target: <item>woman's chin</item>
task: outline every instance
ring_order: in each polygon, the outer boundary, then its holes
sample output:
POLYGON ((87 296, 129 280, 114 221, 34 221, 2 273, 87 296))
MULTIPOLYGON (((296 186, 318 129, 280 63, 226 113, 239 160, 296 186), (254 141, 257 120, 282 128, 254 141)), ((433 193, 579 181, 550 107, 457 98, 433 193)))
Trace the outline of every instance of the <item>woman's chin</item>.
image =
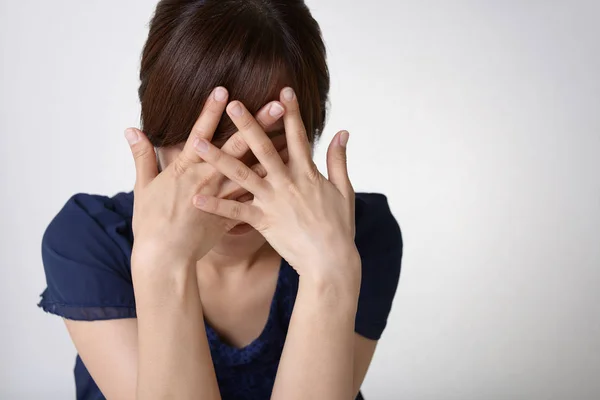
POLYGON ((233 235, 237 236, 246 234, 251 232, 255 229, 252 226, 246 223, 240 223, 227 232, 228 235, 233 235))

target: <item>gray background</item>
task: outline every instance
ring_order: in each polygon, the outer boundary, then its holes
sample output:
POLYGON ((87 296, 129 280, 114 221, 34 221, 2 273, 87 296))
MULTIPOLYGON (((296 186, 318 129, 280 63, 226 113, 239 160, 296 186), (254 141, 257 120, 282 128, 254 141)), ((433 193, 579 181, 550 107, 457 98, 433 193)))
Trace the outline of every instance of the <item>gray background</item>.
MULTIPOLYGON (((367 1, 314 0, 309 3, 325 34, 332 76, 331 111, 326 133, 315 159, 324 167, 324 147, 338 129, 350 130, 349 159, 351 175, 357 190, 386 192, 406 238, 403 271, 392 314, 363 388, 368 399, 600 399, 600 73, 600 3, 596 1, 367 1)), ((73 192, 112 193, 132 188, 134 168, 122 130, 138 122, 139 108, 136 97, 138 61, 155 1, 1 0, 0 5, 0 124, 1 202, 0 281, 0 399, 73 399, 72 365, 75 352, 61 320, 35 308, 45 284, 39 248, 44 227, 73 192)))

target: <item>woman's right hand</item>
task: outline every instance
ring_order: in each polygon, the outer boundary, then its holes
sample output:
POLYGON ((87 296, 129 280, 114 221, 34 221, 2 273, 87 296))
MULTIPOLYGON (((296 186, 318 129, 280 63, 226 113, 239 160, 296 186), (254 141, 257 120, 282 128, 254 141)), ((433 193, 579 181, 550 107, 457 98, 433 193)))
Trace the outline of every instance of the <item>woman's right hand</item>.
MULTIPOLYGON (((134 189, 134 200, 133 225, 134 243, 132 254, 132 264, 172 265, 177 263, 187 265, 201 259, 237 221, 205 213, 194 206, 193 199, 196 194, 201 194, 226 198, 240 193, 240 189, 198 156, 195 146, 199 139, 211 140, 227 104, 228 93, 224 88, 218 87, 212 92, 191 132, 183 149, 171 163, 160 173, 158 171, 155 151, 151 143, 142 132, 134 128, 127 129, 125 135, 131 147, 135 162, 136 178, 134 189)), ((279 102, 270 102, 257 113, 257 118, 265 128, 271 126, 283 115, 284 109, 279 102)), ((223 151, 237 158, 241 158, 249 149, 237 131, 222 147, 223 151)), ((264 169, 257 165, 254 169, 265 174, 264 169)), ((287 152, 285 148, 281 153, 283 158, 287 158, 287 152)))

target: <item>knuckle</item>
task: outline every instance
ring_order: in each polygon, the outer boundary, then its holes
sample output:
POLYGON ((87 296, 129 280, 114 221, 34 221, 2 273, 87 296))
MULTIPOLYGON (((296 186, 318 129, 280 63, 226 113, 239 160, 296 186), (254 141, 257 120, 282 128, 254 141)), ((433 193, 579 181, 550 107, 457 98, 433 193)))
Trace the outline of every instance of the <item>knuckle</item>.
POLYGON ((294 131, 294 136, 299 142, 303 143, 306 142, 308 138, 306 132, 307 131, 303 128, 299 128, 294 131))
POLYGON ((240 136, 236 134, 236 135, 232 136, 230 140, 231 140, 231 146, 233 153, 237 155, 241 155, 245 153, 247 150, 247 146, 245 142, 240 136))
POLYGON ((132 151, 134 159, 143 159, 149 156, 150 156, 150 151, 151 147, 144 144, 145 145, 140 145, 133 147, 132 151))
POLYGON ((290 194, 294 196, 299 194, 300 192, 299 188, 298 187, 295 182, 291 181, 290 180, 287 184, 287 189, 290 194))
POLYGON ((231 219, 238 220, 242 213, 242 210, 240 205, 239 204, 236 204, 232 205, 229 211, 229 215, 231 219))
POLYGON ((255 121, 253 118, 248 115, 245 118, 244 116, 240 123, 240 126, 241 130, 249 130, 253 125, 255 121))
POLYGON ((339 151, 334 154, 334 159, 339 162, 342 163, 346 163, 347 157, 345 152, 343 151, 339 151))
POLYGON ((172 164, 172 169, 176 177, 180 177, 181 176, 185 173, 186 169, 186 165, 184 160, 182 159, 176 159, 172 164))
POLYGON ((314 182, 318 180, 321 174, 320 173, 317 167, 314 163, 311 163, 306 171, 306 175, 309 180, 309 181, 314 182))
POLYGON ((201 138, 205 138, 208 136, 208 132, 205 128, 205 127, 199 124, 197 124, 192 128, 191 135, 193 135, 201 138))
POLYGON ((260 153, 267 157, 270 157, 278 153, 271 141, 264 141, 266 142, 262 142, 259 146, 259 149, 260 153))
POLYGON ((239 181, 245 181, 249 178, 250 170, 244 165, 237 165, 235 169, 234 174, 234 178, 239 181))

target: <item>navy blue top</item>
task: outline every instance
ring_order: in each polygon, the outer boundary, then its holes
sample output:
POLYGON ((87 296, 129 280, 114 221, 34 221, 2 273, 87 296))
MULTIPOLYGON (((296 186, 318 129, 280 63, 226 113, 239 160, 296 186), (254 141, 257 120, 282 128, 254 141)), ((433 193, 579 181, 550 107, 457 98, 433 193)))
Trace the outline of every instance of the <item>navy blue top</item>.
MULTIPOLYGON (((102 320, 137 317, 130 265, 133 237, 131 225, 133 206, 133 192, 127 192, 110 197, 86 194, 77 194, 70 198, 45 231, 42 242, 42 254, 47 283, 39 306, 48 312, 73 320, 102 320)), ((272 390, 298 287, 298 274, 283 260, 280 266, 279 276, 268 319, 263 331, 257 339, 241 349, 232 347, 222 340, 210 325, 205 325, 220 390, 223 400, 268 399, 272 390)), ((399 227, 389 208, 386 197, 380 194, 358 193, 356 197, 356 244, 362 260, 362 281, 355 327, 357 333, 369 339, 379 339, 385 327, 399 279, 403 244, 399 227)), ((78 355, 74 367, 77 400, 105 399, 78 355)))

